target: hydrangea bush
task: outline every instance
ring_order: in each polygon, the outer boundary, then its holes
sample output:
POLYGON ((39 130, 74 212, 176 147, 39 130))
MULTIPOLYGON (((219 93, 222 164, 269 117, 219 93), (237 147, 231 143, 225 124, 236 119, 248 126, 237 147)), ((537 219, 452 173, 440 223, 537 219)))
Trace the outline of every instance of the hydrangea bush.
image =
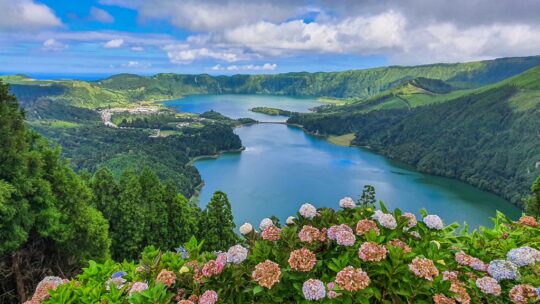
POLYGON ((219 252, 201 252, 202 244, 193 239, 175 252, 164 252, 152 247, 146 248, 140 261, 119 263, 111 261, 101 264, 90 262, 80 275, 70 280, 46 278, 47 282, 54 282, 45 297, 41 284, 32 303, 177 303, 183 304, 244 303, 518 303, 539 303, 540 271, 540 227, 535 219, 527 216, 514 223, 499 212, 494 220, 494 228, 481 228, 472 232, 456 224, 445 226, 441 219, 422 210, 419 219, 412 213, 402 213, 399 209, 389 212, 382 203, 379 211, 365 206, 354 207, 347 198, 338 203, 343 209, 338 211, 328 208, 317 209, 309 204, 303 204, 297 215, 281 227, 266 219, 258 226, 262 229, 257 233, 250 224, 242 225, 243 242, 219 252))

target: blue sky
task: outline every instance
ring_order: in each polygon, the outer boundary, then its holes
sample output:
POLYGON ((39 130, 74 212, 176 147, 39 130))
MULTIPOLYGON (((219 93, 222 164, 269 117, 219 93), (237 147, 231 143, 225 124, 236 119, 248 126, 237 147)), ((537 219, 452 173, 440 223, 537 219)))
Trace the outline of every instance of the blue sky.
POLYGON ((336 71, 392 65, 405 65, 479 60, 499 57, 536 55, 540 53, 540 21, 537 14, 540 10, 540 1, 442 0, 403 0, 399 1, 381 0, 287 0, 266 1, 246 0, 22 0, 16 1, 0 0, 0 74, 24 73, 40 77, 71 77, 90 78, 126 72, 149 75, 162 72, 219 74, 336 71))

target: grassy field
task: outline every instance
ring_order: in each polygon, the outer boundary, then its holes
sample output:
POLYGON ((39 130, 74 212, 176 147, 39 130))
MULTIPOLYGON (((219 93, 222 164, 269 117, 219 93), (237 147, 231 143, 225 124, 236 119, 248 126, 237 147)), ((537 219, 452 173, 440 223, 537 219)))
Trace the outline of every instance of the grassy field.
POLYGON ((330 143, 342 146, 350 146, 355 137, 355 134, 353 133, 349 133, 347 134, 346 134, 338 136, 329 136, 327 139, 330 143))

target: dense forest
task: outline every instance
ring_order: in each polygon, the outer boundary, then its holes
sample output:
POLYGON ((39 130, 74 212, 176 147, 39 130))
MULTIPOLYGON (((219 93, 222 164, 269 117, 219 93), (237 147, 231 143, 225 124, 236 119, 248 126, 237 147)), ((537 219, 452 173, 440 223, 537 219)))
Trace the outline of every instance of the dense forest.
MULTIPOLYGON (((397 160, 413 165, 420 171, 459 179, 481 188, 498 194, 516 203, 521 204, 523 195, 528 191, 529 186, 540 173, 540 143, 538 139, 540 127, 540 100, 537 95, 540 89, 540 68, 533 68, 527 72, 494 85, 472 91, 444 102, 413 108, 404 107, 384 110, 369 109, 366 105, 374 101, 388 102, 388 95, 376 96, 367 102, 361 101, 340 107, 326 107, 315 114, 299 114, 288 119, 290 123, 299 124, 312 133, 327 135, 338 135, 354 133, 355 137, 352 144, 370 148, 376 152, 397 160)), ((441 98, 440 95, 433 95, 432 99, 441 98)))
MULTIPOLYGON (((139 172, 129 169, 124 171, 117 180, 107 168, 100 168, 94 175, 84 172, 79 175, 72 170, 68 162, 61 157, 60 148, 51 145, 39 134, 27 127, 24 113, 14 96, 9 94, 7 86, 0 83, 0 135, 3 143, 0 149, 0 245, 0 303, 10 303, 27 299, 38 281, 46 275, 60 275, 68 277, 78 273, 88 260, 105 261, 111 257, 117 260, 137 258, 144 247, 151 245, 168 250, 174 249, 193 236, 209 241, 203 247, 208 250, 215 250, 235 242, 236 238, 230 205, 225 194, 218 191, 204 210, 190 203, 182 193, 178 193, 176 183, 172 181, 161 181, 149 167, 144 167, 139 172)), ((218 148, 197 139, 200 133, 190 135, 193 153, 207 153, 210 151, 197 149, 198 144, 213 150, 218 148)), ((219 127, 208 126, 205 136, 225 136, 233 133, 220 133, 219 127)), ((185 142, 180 138, 164 145, 172 145, 184 149, 185 142)), ((129 147, 139 150, 144 146, 139 143, 129 147)), ((74 133, 82 139, 89 138, 83 133, 74 133)), ((145 153, 158 153, 159 145, 156 150, 149 150, 145 153)), ((238 139, 233 136, 232 143, 239 144, 238 139)))

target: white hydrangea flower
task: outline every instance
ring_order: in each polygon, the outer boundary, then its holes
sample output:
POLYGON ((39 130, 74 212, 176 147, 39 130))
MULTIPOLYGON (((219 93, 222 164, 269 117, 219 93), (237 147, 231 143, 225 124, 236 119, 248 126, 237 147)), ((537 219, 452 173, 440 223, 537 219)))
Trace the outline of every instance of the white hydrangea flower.
POLYGON ((268 227, 273 225, 273 221, 269 218, 264 218, 260 223, 259 227, 261 231, 265 230, 267 227, 268 229, 268 227))
POLYGON ((250 223, 244 223, 239 229, 241 234, 244 235, 246 235, 253 231, 253 227, 252 226, 250 223))
POLYGON ((243 262, 247 257, 248 251, 249 250, 240 245, 235 245, 231 247, 230 247, 226 254, 227 262, 230 263, 235 264, 239 264, 243 262))
POLYGON ((437 215, 427 215, 423 220, 424 223, 431 229, 439 230, 443 229, 444 225, 442 219, 437 215))
POLYGON ((374 220, 377 220, 378 221, 380 217, 380 216, 384 214, 381 210, 375 210, 373 215, 370 217, 374 220))
POLYGON ((393 215, 391 214, 383 214, 378 217, 378 221, 380 225, 386 228, 394 230, 397 226, 397 222, 393 215))
POLYGON ((289 225, 293 225, 294 223, 295 217, 293 216, 289 216, 286 220, 286 224, 289 225))
POLYGON ((356 207, 356 203, 354 201, 351 197, 343 197, 339 202, 339 206, 344 209, 353 209, 356 207))
POLYGON ((302 216, 309 219, 313 219, 317 214, 317 210, 316 209, 312 204, 306 203, 300 207, 299 212, 302 216))
POLYGON ((528 246, 523 246, 523 247, 512 249, 507 253, 507 260, 513 263, 518 266, 527 266, 537 263, 535 262, 540 262, 540 251, 536 249, 532 248, 528 246))

